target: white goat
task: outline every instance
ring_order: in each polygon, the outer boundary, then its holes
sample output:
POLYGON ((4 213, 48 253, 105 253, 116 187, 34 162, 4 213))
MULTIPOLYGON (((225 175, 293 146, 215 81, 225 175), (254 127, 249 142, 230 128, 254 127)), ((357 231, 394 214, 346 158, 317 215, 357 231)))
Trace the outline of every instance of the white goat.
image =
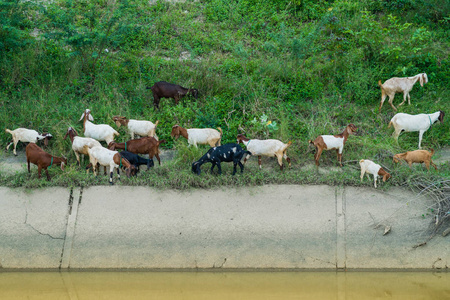
POLYGON ((104 141, 108 144, 115 139, 113 137, 120 134, 110 126, 105 124, 94 124, 89 121, 93 121, 94 119, 89 109, 85 109, 87 110, 83 113, 79 121, 84 119, 83 126, 84 135, 91 138, 95 139, 99 141, 104 141))
POLYGON ((188 144, 197 147, 197 144, 208 144, 212 147, 216 146, 220 146, 221 139, 222 135, 222 130, 219 126, 220 133, 218 130, 210 128, 204 128, 200 129, 196 128, 188 129, 183 128, 178 125, 174 125, 172 128, 171 136, 177 139, 180 135, 184 137, 188 140, 188 144))
POLYGON ((149 137, 154 137, 158 140, 157 136, 156 135, 156 128, 159 122, 160 121, 156 121, 156 123, 152 123, 151 121, 140 120, 128 119, 124 117, 119 116, 115 116, 114 115, 113 120, 119 128, 121 125, 129 127, 128 128, 129 132, 131 135, 131 139, 134 139, 134 134, 144 137, 148 136, 149 137))
POLYGON ((420 81, 420 85, 422 86, 428 82, 427 73, 421 73, 411 77, 404 77, 400 78, 398 77, 394 77, 387 80, 382 84, 380 79, 377 84, 381 87, 381 101, 379 109, 381 112, 381 109, 386 97, 389 96, 389 103, 396 112, 397 110, 393 104, 395 93, 403 93, 403 101, 398 105, 400 106, 404 104, 407 96, 408 100, 408 104, 410 105, 410 97, 409 93, 412 89, 414 85, 417 81, 420 81))
POLYGON ((6 132, 11 134, 13 140, 7 145, 6 150, 8 150, 11 144, 14 144, 13 154, 17 156, 16 149, 16 147, 19 141, 24 142, 30 143, 35 143, 39 140, 44 140, 44 145, 47 146, 48 144, 48 140, 52 138, 53 137, 51 134, 47 133, 39 134, 37 131, 29 129, 23 128, 18 128, 14 130, 5 129, 6 132))
POLYGON ((80 137, 74 128, 70 127, 69 126, 68 130, 63 139, 66 139, 67 136, 69 136, 72 143, 72 149, 75 153, 78 164, 81 166, 80 159, 80 154, 87 155, 88 155, 87 149, 84 148, 85 144, 88 148, 92 148, 98 146, 102 147, 101 146, 100 142, 94 139, 86 137, 80 137))
POLYGON ((108 165, 110 168, 110 176, 109 180, 110 184, 113 184, 112 179, 113 175, 113 171, 117 168, 117 174, 120 181, 120 172, 119 170, 122 166, 126 168, 126 174, 128 177, 136 174, 136 167, 130 164, 128 160, 122 157, 118 151, 113 151, 105 148, 101 146, 90 148, 86 145, 84 147, 87 152, 89 153, 90 163, 86 169, 89 173, 89 169, 92 165, 93 169, 94 175, 97 175, 96 168, 97 170, 97 163, 105 167, 105 172, 108 165))
POLYGON ((369 177, 369 173, 373 175, 374 177, 374 187, 377 188, 377 180, 378 176, 382 176, 383 180, 385 183, 387 179, 391 178, 391 175, 387 172, 378 164, 377 164, 370 160, 366 159, 361 159, 359 163, 361 168, 361 173, 360 177, 361 181, 362 182, 364 175, 365 174, 366 174, 368 179, 370 179, 369 177))
POLYGON ((439 120, 442 124, 445 113, 443 111, 439 111, 431 114, 425 114, 411 115, 404 113, 397 113, 391 120, 388 126, 388 129, 392 124, 395 130, 393 133, 394 138, 398 141, 399 134, 403 131, 408 132, 412 132, 419 131, 419 149, 421 149, 421 143, 424 132, 428 130, 432 125, 434 123, 439 120))
MULTIPOLYGON (((284 158, 288 163, 290 168, 291 164, 290 159, 286 153, 288 147, 293 143, 290 141, 286 144, 278 140, 274 139, 261 140, 257 139, 251 139, 246 138, 243 134, 238 134, 237 139, 237 144, 242 143, 246 146, 247 150, 251 152, 252 155, 258 156, 258 163, 261 170, 261 156, 276 157, 281 170, 283 169, 283 164, 282 159, 284 158)), ((247 156, 244 160, 244 164, 247 162, 247 156)))

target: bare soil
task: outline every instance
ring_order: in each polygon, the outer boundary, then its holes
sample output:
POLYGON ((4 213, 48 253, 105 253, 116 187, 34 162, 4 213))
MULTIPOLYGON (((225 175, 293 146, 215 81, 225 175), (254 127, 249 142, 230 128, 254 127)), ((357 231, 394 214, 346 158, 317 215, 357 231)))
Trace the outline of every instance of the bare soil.
MULTIPOLYGON (((17 172, 22 172, 27 170, 27 167, 25 155, 25 148, 19 148, 18 146, 17 152, 18 156, 14 156, 11 149, 7 152, 3 150, 0 154, 0 173, 13 174, 17 172)), ((450 147, 442 148, 437 150, 433 157, 433 162, 438 165, 444 164, 450 161, 450 147)), ((166 161, 173 160, 176 154, 176 150, 162 150, 160 156, 162 164, 166 161)), ((262 163, 263 168, 273 168, 277 167, 275 160, 270 158, 263 158, 262 163)), ((330 172, 331 168, 338 170, 341 168, 333 167, 320 167, 320 171, 324 173, 330 172)), ((316 168, 313 163, 302 166, 300 167, 307 170, 312 170, 316 168)), ((257 164, 257 160, 254 158, 249 162, 257 164)), ((140 170, 145 170, 146 166, 142 166, 140 170)), ((31 168, 36 168, 36 166, 32 165, 31 168)), ((154 159, 156 165, 157 163, 156 159, 154 159)), ((88 160, 85 158, 85 162, 88 160)), ((295 165, 295 162, 292 163, 295 165)))

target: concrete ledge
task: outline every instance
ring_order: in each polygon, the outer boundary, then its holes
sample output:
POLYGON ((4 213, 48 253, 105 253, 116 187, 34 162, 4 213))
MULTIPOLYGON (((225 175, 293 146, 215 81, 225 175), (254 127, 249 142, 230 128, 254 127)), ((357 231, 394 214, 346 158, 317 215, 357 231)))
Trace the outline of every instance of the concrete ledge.
POLYGON ((210 190, 160 191, 146 187, 102 186, 83 189, 52 188, 27 192, 20 189, 0 188, 0 262, 2 268, 11 269, 35 268, 64 269, 112 269, 116 268, 173 269, 249 269, 421 269, 448 268, 450 257, 450 241, 448 237, 436 236, 424 246, 413 248, 427 239, 425 232, 432 219, 422 217, 432 200, 417 197, 407 190, 394 188, 386 192, 368 188, 290 185, 210 190), (390 234, 384 235, 385 225, 391 227, 390 234))

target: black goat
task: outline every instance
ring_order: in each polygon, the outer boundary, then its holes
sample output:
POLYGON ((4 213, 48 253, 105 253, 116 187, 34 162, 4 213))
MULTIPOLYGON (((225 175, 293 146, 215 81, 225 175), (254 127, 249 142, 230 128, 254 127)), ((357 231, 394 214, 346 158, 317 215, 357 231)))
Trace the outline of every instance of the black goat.
POLYGON ((147 87, 147 89, 151 89, 153 94, 154 102, 154 106, 159 109, 160 98, 173 98, 175 101, 176 106, 181 98, 187 95, 192 95, 196 100, 198 97, 198 90, 194 88, 192 89, 185 88, 179 85, 174 84, 162 81, 156 83, 151 87, 147 87))
POLYGON ((210 162, 212 163, 211 170, 211 174, 216 164, 218 168, 218 173, 221 174, 221 162, 233 162, 234 166, 232 175, 235 175, 236 171, 236 165, 239 164, 242 173, 244 169, 244 166, 241 162, 242 159, 247 158, 252 155, 251 152, 242 149, 241 145, 234 143, 229 143, 224 145, 212 148, 197 161, 192 164, 192 172, 199 175, 201 171, 200 166, 205 163, 210 162))
POLYGON ((123 158, 127 159, 131 164, 135 166, 138 171, 139 171, 139 166, 142 165, 147 165, 147 169, 149 169, 154 166, 154 163, 152 159, 147 159, 140 156, 131 152, 127 151, 121 151, 120 154, 123 158))

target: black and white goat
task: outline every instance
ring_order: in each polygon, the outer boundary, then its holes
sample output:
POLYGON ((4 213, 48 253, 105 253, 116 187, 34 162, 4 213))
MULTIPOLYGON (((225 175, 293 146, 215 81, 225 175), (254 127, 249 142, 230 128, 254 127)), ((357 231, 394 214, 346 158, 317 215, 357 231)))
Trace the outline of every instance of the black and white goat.
POLYGON ((239 163, 239 165, 243 174, 244 166, 241 162, 242 159, 248 158, 252 155, 251 152, 242 149, 241 145, 234 143, 230 143, 209 149, 200 159, 192 164, 192 172, 200 176, 201 170, 201 165, 208 162, 212 163, 211 170, 211 174, 216 164, 218 168, 218 173, 221 174, 221 162, 233 162, 234 166, 232 175, 235 175, 236 171, 236 167, 239 163))
POLYGON ((119 152, 122 157, 126 159, 133 165, 136 167, 137 171, 139 171, 139 166, 142 165, 146 165, 148 171, 152 166, 153 168, 154 164, 153 159, 147 159, 140 156, 131 152, 127 151, 123 151, 119 152))

